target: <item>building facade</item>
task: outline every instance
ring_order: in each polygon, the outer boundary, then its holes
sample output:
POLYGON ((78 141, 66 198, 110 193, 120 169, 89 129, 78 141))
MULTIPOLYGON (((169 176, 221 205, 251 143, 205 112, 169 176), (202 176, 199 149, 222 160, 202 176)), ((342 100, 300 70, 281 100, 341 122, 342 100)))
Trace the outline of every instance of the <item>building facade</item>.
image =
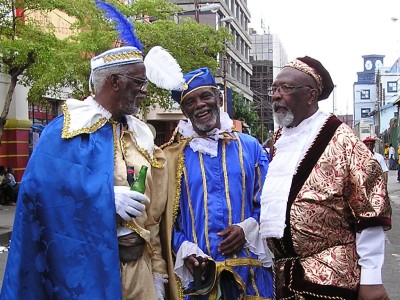
MULTIPOLYGON (((213 1, 214 8, 210 10, 204 10, 203 8, 210 6, 208 1, 194 0, 165 0, 180 6, 184 11, 178 18, 188 17, 192 18, 200 23, 209 25, 217 29, 221 27, 226 27, 235 39, 232 43, 228 42, 226 53, 222 53, 216 58, 219 63, 219 69, 216 75, 216 80, 222 90, 229 96, 233 90, 243 95, 245 101, 249 103, 253 101, 253 93, 250 87, 250 81, 252 74, 252 67, 249 60, 251 45, 251 38, 249 32, 250 13, 248 9, 246 0, 225 0, 213 1)), ((159 145, 169 140, 179 120, 185 118, 181 112, 179 105, 173 104, 170 110, 165 110, 158 108, 152 110, 144 117, 147 122, 155 127, 157 134, 155 143, 159 145)), ((223 111, 231 112, 232 103, 228 101, 224 105, 223 111)), ((237 128, 241 127, 241 123, 236 123, 237 128)), ((230 97, 225 97, 224 101, 230 97)))
POLYGON ((366 134, 369 127, 371 129, 369 135, 380 137, 382 133, 386 131, 390 128, 391 120, 397 117, 397 109, 393 104, 399 97, 399 83, 400 78, 399 67, 399 61, 398 59, 392 67, 385 67, 384 62, 384 55, 371 54, 362 56, 363 60, 363 72, 357 72, 357 81, 353 85, 353 103, 354 127, 357 134, 361 137, 361 133, 366 134))
POLYGON ((251 29, 252 47, 250 51, 250 61, 253 67, 253 75, 251 78, 251 86, 253 93, 254 101, 257 112, 259 116, 261 131, 260 141, 264 142, 268 136, 267 132, 274 131, 274 124, 271 98, 267 93, 268 89, 279 72, 288 61, 286 52, 279 39, 276 35, 272 35, 268 33, 260 34, 251 29))

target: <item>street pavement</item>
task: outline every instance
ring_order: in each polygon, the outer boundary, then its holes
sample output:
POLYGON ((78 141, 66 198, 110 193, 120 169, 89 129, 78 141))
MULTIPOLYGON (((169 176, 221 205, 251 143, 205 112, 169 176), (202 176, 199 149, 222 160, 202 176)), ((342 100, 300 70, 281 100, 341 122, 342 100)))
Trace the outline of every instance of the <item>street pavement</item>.
MULTIPOLYGON (((386 253, 385 257, 385 261, 383 269, 383 282, 391 300, 400 300, 400 290, 399 286, 400 270, 400 224, 399 220, 400 216, 400 183, 397 183, 397 171, 389 170, 388 190, 393 212, 392 217, 392 229, 386 232, 386 245, 385 249, 386 253)), ((5 266, 7 260, 8 252, 3 248, 8 246, 11 235, 15 211, 15 206, 0 206, 0 288, 1 288, 5 266)))

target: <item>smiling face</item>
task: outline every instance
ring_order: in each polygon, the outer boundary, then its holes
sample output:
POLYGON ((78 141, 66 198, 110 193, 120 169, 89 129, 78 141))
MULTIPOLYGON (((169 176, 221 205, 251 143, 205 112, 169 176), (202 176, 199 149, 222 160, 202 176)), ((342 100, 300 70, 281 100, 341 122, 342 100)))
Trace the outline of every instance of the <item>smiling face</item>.
POLYGON ((211 130, 215 128, 220 128, 220 109, 222 101, 220 92, 216 89, 207 87, 204 87, 192 92, 183 100, 181 104, 181 108, 183 113, 191 122, 196 133, 200 135, 200 136, 204 135, 211 130))
POLYGON ((296 126, 316 112, 318 108, 318 92, 316 88, 316 83, 310 75, 293 68, 288 67, 283 69, 278 75, 272 85, 274 87, 278 89, 275 92, 271 97, 272 101, 274 117, 275 122, 280 126, 287 127, 292 127, 296 126), (298 87, 292 89, 285 93, 278 87, 285 85, 292 87, 298 87))

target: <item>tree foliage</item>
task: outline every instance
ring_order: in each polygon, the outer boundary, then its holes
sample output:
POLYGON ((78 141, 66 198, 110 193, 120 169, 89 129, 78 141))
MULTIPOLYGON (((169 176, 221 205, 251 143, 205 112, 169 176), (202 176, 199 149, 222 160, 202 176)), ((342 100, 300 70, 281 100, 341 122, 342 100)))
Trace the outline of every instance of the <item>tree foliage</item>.
MULTIPOLYGON (((44 102, 44 95, 56 98, 62 88, 68 88, 74 98, 81 98, 89 94, 88 83, 90 72, 90 58, 114 46, 117 39, 117 34, 114 29, 114 25, 105 19, 100 11, 96 8, 93 0, 0 0, 0 57, 1 61, 0 72, 10 74, 11 82, 5 105, 0 116, 0 131, 2 131, 17 82, 30 87, 28 101, 32 103, 44 102), (43 21, 49 13, 56 13, 62 16, 73 17, 69 29, 74 33, 63 39, 57 38, 57 24, 43 21), (38 12, 42 18, 37 19, 38 12)), ((225 42, 232 38, 225 28, 215 29, 207 25, 197 23, 190 19, 181 20, 178 25, 174 18, 182 11, 180 7, 162 0, 137 0, 130 7, 115 0, 110 0, 106 2, 113 4, 133 22, 137 36, 144 46, 144 53, 157 44, 169 50, 180 64, 184 72, 200 67, 206 66, 215 71, 218 67, 216 59, 218 53, 225 51, 225 42), (153 22, 145 22, 148 15, 153 22)), ((166 109, 169 105, 169 93, 150 85, 147 99, 143 103, 145 108, 158 103, 166 109)))
POLYGON ((243 132, 250 134, 258 138, 259 131, 260 131, 259 126, 254 124, 259 123, 259 116, 253 108, 253 104, 246 103, 244 96, 236 91, 232 91, 232 105, 233 119, 242 121, 243 125, 243 132))

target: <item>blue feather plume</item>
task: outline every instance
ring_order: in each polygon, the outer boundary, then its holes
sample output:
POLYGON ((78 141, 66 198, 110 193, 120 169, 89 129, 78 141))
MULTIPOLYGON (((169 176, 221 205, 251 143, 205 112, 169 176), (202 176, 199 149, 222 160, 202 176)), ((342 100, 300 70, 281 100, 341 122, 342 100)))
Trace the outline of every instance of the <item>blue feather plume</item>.
POLYGON ((119 32, 119 38, 123 41, 125 46, 133 46, 143 52, 143 47, 138 38, 136 37, 133 24, 119 11, 112 5, 108 3, 96 0, 95 3, 98 8, 104 13, 105 17, 111 19, 115 23, 116 27, 115 29, 119 32))

